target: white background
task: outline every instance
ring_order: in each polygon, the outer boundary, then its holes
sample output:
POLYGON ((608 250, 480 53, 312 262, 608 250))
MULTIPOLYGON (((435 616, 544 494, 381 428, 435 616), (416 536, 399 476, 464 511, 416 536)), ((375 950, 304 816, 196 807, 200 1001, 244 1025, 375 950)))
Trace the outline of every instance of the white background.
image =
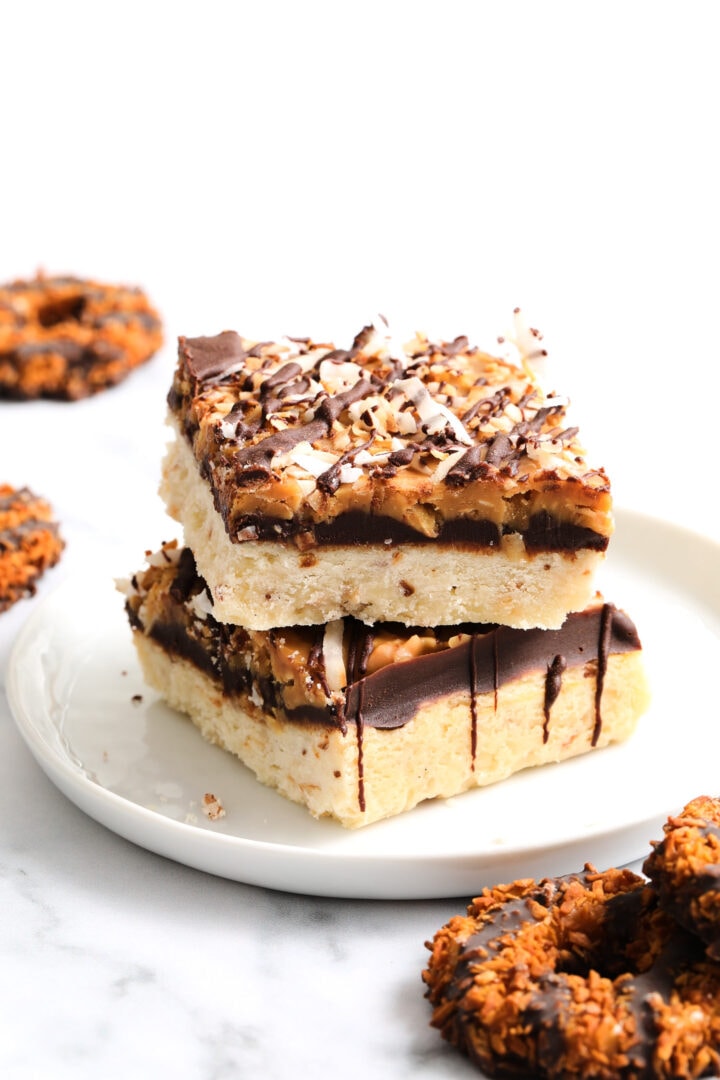
POLYGON ((307 3, 79 3, 10 5, 2 23, 0 219, 0 280, 33 273, 37 267, 144 285, 167 319, 169 365, 177 334, 213 333, 230 326, 252 336, 287 333, 345 340, 380 310, 400 332, 418 329, 490 343, 518 304, 545 336, 558 386, 570 395, 593 457, 612 471, 617 499, 712 528, 712 514, 704 504, 712 439, 719 386, 717 321, 719 216, 717 8, 713 3, 424 2, 307 3))
MULTIPOLYGON (((382 311, 400 335, 416 329, 490 345, 518 305, 545 336, 553 388, 570 395, 591 458, 609 470, 618 502, 720 537, 718 490, 720 162, 717 149, 720 90, 716 2, 376 2, 40 2, 6 3, 0 18, 0 282, 44 270, 143 285, 164 316, 168 341, 159 356, 115 389, 82 403, 0 403, 0 483, 28 484, 52 501, 68 544, 61 563, 43 579, 37 596, 0 615, 0 688, 16 634, 62 577, 80 574, 91 585, 131 571, 171 531, 157 495, 166 394, 178 335, 212 334, 231 327, 249 336, 311 335, 347 344, 361 326, 382 311)), ((420 979, 425 940, 465 903, 460 899, 395 904, 293 896, 212 877, 133 846, 82 813, 46 779, 27 750, 0 693, 0 1072, 7 1080, 118 1080, 172 1076, 173 1080, 290 1080, 295 1077, 461 1080, 478 1074, 430 1030, 420 979)), ((691 635, 666 673, 684 703, 684 685, 695 689, 691 635)), ((650 763, 677 786, 673 737, 650 763)), ((587 801, 600 815, 612 794, 612 778, 587 801)), ((716 725, 717 703, 708 699, 691 718, 716 725)), ((682 542, 666 560, 671 577, 684 555, 682 542)), ((689 730, 681 707, 675 719, 679 740, 689 730)), ((662 612, 650 637, 666 629, 662 612)))

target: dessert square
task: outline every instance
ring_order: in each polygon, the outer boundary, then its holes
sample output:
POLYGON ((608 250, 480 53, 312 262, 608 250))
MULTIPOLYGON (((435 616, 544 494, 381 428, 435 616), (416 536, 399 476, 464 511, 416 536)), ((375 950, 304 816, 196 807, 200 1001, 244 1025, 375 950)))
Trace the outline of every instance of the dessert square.
POLYGON ((610 487, 604 470, 589 465, 575 427, 567 425, 566 398, 544 392, 520 349, 517 363, 482 352, 462 338, 438 343, 420 335, 400 348, 382 323, 362 329, 348 350, 297 338, 255 343, 229 330, 214 337, 180 338, 176 372, 168 400, 174 436, 164 461, 162 491, 169 513, 179 521, 211 591, 218 620, 260 630, 286 625, 319 624, 350 615, 364 622, 398 621, 408 625, 453 625, 464 621, 500 623, 519 628, 559 628, 569 611, 584 609, 594 593, 593 574, 604 556, 613 527, 610 487))
POLYGON ((265 784, 306 807, 314 817, 329 817, 352 829, 404 812, 426 799, 450 796, 503 779, 524 768, 570 758, 627 738, 649 702, 640 640, 631 618, 597 596, 583 612, 571 614, 559 630, 521 630, 493 625, 468 624, 432 629, 385 623, 370 627, 350 616, 313 627, 294 626, 259 632, 219 621, 205 580, 199 575, 192 552, 171 542, 150 557, 146 568, 121 585, 139 659, 147 682, 175 708, 187 714, 206 738, 236 755, 265 784))

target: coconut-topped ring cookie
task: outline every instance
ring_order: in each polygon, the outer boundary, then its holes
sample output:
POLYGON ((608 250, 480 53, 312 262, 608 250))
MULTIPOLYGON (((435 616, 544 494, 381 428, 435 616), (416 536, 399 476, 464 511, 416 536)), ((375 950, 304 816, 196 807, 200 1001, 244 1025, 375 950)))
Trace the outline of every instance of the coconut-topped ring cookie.
POLYGON ((644 863, 643 870, 653 882, 658 892, 660 903, 680 924, 700 937, 707 945, 709 955, 715 960, 720 960, 720 799, 707 796, 699 796, 688 803, 678 815, 670 817, 664 826, 664 839, 652 843, 653 850, 644 863))
POLYGON ((27 487, 16 489, 6 484, 0 484, 0 612, 5 611, 19 600, 35 593, 37 581, 46 570, 58 562, 64 547, 52 509, 46 501, 32 493, 27 487))
POLYGON ((701 940, 678 925, 659 904, 656 889, 627 869, 598 872, 588 863, 582 873, 537 881, 528 878, 486 890, 469 905, 466 916, 455 916, 435 935, 424 980, 433 1010, 432 1024, 489 1076, 560 1080, 685 1080, 720 1075, 720 966, 707 957, 701 940))
POLYGON ((75 277, 55 277, 38 274, 34 279, 9 282, 0 288, 0 397, 21 400, 44 398, 75 400, 95 394, 121 381, 136 367, 150 359, 163 343, 161 319, 139 287, 107 284, 75 277))

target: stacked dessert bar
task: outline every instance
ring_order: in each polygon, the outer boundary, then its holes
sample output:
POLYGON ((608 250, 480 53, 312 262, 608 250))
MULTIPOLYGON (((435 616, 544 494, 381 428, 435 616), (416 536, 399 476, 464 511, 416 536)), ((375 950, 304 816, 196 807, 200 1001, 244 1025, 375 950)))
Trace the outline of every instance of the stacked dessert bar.
POLYGON ((297 338, 255 343, 234 332, 179 341, 179 360, 167 403, 174 434, 164 463, 162 491, 169 513, 183 525, 185 546, 165 543, 127 585, 126 607, 146 679, 170 704, 188 714, 206 737, 237 755, 263 782, 320 815, 354 828, 408 810, 423 801, 495 782, 529 766, 558 761, 629 737, 648 700, 640 642, 631 618, 596 593, 595 572, 604 558, 613 527, 610 487, 605 472, 589 464, 575 428, 566 423, 567 400, 543 390, 527 358, 537 339, 516 335, 516 360, 482 353, 464 338, 438 343, 420 335, 400 348, 382 323, 364 328, 348 350, 297 338))

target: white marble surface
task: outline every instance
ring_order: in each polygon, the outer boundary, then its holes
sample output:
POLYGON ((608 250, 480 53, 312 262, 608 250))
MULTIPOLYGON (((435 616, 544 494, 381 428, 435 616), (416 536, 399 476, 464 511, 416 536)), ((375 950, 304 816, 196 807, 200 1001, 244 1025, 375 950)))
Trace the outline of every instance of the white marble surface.
MULTIPOLYGON (((17 6, 3 21, 4 57, 0 74, 5 160, 0 178, 0 281, 44 268, 143 283, 166 316, 168 344, 158 358, 120 387, 86 403, 0 404, 0 481, 29 485, 52 500, 68 544, 61 564, 42 581, 38 596, 0 615, 0 673, 24 621, 60 581, 113 565, 121 575, 171 530, 156 494, 166 394, 177 334, 213 333, 231 326, 257 336, 278 333, 334 335, 346 340, 380 309, 398 326, 482 337, 505 329, 507 313, 518 303, 544 331, 558 387, 570 393, 587 441, 612 474, 618 502, 691 526, 720 540, 717 501, 719 167, 714 147, 719 84, 709 4, 607 3, 595 11, 569 3, 348 4, 342 23, 333 4, 123 4, 121 19, 107 6, 72 1, 17 6)), ((0 703, 0 1075, 9 1080, 169 1077, 178 1080, 404 1077, 462 1078, 474 1072, 430 1030, 420 976, 425 941, 466 898, 408 903, 315 899, 228 882, 165 860, 124 841, 81 813, 46 780, 17 733, 3 693, 0 703)))

